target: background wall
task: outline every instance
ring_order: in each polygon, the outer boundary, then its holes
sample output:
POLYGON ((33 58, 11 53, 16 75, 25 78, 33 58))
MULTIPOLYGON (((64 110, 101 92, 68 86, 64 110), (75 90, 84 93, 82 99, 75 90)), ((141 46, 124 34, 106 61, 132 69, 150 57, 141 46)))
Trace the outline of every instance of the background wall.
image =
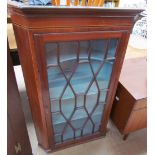
POLYGON ((120 0, 120 5, 118 6, 123 7, 144 7, 146 5, 147 1, 148 0, 120 0))

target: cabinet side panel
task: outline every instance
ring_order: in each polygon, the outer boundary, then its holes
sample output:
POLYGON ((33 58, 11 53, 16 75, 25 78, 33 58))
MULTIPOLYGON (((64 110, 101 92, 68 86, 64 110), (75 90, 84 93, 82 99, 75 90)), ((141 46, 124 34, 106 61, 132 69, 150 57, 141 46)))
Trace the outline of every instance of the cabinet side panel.
POLYGON ((146 128, 147 126, 147 109, 145 108, 137 110, 132 111, 132 112, 129 119, 127 124, 124 130, 125 135, 126 134, 130 132, 137 131, 135 130, 146 128))
POLYGON ((46 120, 47 129, 48 135, 48 140, 49 144, 51 147, 51 149, 54 149, 54 142, 53 129, 52 124, 51 107, 50 96, 49 96, 47 79, 45 62, 44 50, 44 46, 42 38, 38 38, 38 39, 35 43, 33 36, 34 38, 34 34, 33 32, 29 32, 30 39, 29 37, 31 44, 32 42, 31 49, 34 53, 34 54, 33 58, 36 63, 36 64, 38 71, 36 74, 37 74, 38 80, 38 87, 40 87, 41 92, 40 90, 39 94, 42 99, 42 100, 44 107, 43 107, 45 111, 46 115, 45 114, 46 120), (41 49, 41 53, 40 51, 41 49))
POLYGON ((23 72, 25 82, 26 86, 26 90, 28 95, 29 100, 33 119, 39 144, 46 149, 50 148, 49 147, 48 141, 47 130, 45 115, 43 106, 42 101, 39 97, 38 92, 39 91, 37 85, 37 79, 35 74, 35 70, 37 70, 34 65, 33 59, 32 58, 31 47, 31 43, 29 42, 29 38, 28 31, 27 31, 21 27, 17 26, 18 25, 13 25, 16 38, 19 55, 20 60, 23 72))
POLYGON ((111 114, 111 118, 113 122, 122 133, 124 132, 124 129, 129 118, 131 112, 134 105, 134 100, 131 95, 127 92, 123 86, 119 83, 117 89, 116 95, 114 100, 111 114))

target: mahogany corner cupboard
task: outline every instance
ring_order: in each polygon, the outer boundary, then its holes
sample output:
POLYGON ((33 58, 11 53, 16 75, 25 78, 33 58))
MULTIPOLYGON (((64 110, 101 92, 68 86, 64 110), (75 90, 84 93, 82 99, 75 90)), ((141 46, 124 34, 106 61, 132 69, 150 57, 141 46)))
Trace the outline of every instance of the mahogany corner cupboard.
POLYGON ((129 37, 134 23, 138 17, 138 14, 143 10, 139 9, 121 9, 117 8, 111 9, 107 9, 99 7, 64 7, 42 6, 31 6, 24 4, 14 2, 10 2, 8 6, 15 34, 21 64, 24 76, 32 114, 39 145, 47 151, 54 151, 74 145, 78 144, 105 136, 107 124, 118 82, 119 77, 129 37))

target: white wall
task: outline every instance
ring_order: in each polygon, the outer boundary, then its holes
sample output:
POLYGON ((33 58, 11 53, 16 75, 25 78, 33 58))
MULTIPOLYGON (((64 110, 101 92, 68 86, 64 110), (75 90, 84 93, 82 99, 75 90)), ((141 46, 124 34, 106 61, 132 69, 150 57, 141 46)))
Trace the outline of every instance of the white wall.
POLYGON ((143 7, 146 3, 146 0, 120 0, 120 5, 118 6, 123 7, 127 6, 125 7, 132 6, 135 4, 139 7, 143 7))

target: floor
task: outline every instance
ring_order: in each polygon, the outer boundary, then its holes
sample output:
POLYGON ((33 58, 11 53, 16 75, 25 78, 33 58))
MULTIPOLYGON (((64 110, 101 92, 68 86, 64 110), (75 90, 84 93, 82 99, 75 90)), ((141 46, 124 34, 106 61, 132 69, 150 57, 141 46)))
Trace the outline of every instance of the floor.
MULTIPOLYGON (((109 130, 105 138, 104 138, 87 143, 73 147, 60 151, 48 154, 51 155, 146 155, 147 153, 147 133, 146 129, 143 129, 139 131, 137 131, 129 135, 128 139, 125 141, 122 140, 122 136, 121 135, 112 123, 110 120, 108 126, 109 130)), ((22 103, 22 105, 26 121, 31 144, 33 152, 34 155, 46 155, 45 151, 39 147, 38 148, 37 141, 37 140, 32 120, 27 96, 26 94, 24 82, 22 73, 21 68, 22 67, 18 66, 16 68, 15 66, 15 71, 17 79, 17 81, 21 97, 22 103)))

